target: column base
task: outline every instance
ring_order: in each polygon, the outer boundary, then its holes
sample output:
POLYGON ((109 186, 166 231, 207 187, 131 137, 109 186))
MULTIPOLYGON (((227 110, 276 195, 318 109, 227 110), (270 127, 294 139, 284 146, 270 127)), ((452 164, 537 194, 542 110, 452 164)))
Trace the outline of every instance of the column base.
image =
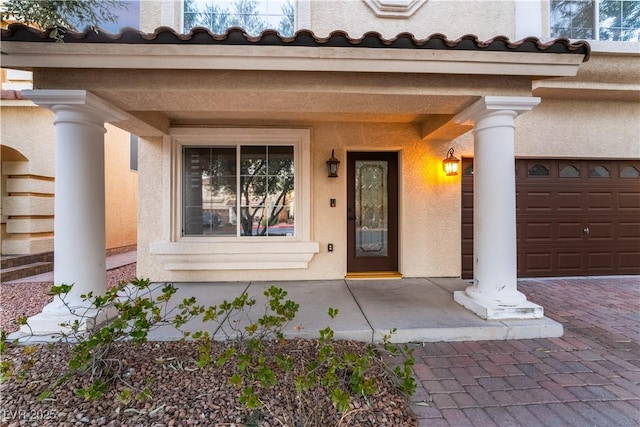
POLYGON ((99 309, 81 309, 82 315, 74 314, 67 310, 66 313, 59 311, 47 313, 46 311, 27 318, 27 325, 22 325, 18 331, 9 337, 23 341, 56 341, 73 333, 73 325, 78 322, 78 332, 80 333, 92 330, 117 317, 118 313, 117 309, 112 306, 99 309))
POLYGON ((469 297, 465 291, 454 291, 454 300, 459 304, 486 320, 530 319, 539 319, 544 317, 544 312, 543 307, 534 303, 525 300, 525 301, 515 306, 501 306, 488 304, 484 302, 480 302, 469 297))

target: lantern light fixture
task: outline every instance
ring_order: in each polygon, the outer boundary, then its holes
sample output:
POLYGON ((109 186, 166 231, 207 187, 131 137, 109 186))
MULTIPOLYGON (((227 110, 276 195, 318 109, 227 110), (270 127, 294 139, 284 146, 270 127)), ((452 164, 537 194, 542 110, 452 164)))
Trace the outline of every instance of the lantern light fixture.
POLYGON ((335 159, 334 150, 332 150, 331 156, 326 162, 328 169, 328 177, 333 178, 339 177, 338 176, 338 167, 340 163, 340 162, 336 157, 335 159))
POLYGON ((454 156, 454 149, 450 148, 447 153, 447 157, 443 161, 443 169, 447 176, 454 176, 458 175, 459 166, 460 160, 454 156))

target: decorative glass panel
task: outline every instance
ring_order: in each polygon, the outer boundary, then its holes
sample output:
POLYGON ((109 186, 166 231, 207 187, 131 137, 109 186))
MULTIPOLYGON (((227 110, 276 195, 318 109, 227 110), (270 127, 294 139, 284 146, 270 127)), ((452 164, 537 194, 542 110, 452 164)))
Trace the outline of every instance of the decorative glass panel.
POLYGON ((388 252, 388 202, 387 197, 388 175, 388 161, 374 161, 358 160, 355 165, 356 187, 356 202, 355 206, 356 214, 356 258, 366 257, 387 256, 388 252))
POLYGON ((605 167, 601 165, 598 165, 592 168, 591 168, 589 176, 595 178, 611 177, 610 176, 610 171, 605 167))
POLYGON ((562 178, 575 178, 580 177, 580 173, 579 169, 572 165, 566 165, 560 169, 559 176, 562 178))
POLYGON ((620 177, 623 178, 636 178, 640 177, 640 172, 636 167, 632 166, 625 166, 620 172, 620 177))
POLYGON ((528 169, 528 173, 527 173, 529 177, 548 177, 549 175, 549 169, 543 165, 541 164, 535 164, 535 165, 528 169))

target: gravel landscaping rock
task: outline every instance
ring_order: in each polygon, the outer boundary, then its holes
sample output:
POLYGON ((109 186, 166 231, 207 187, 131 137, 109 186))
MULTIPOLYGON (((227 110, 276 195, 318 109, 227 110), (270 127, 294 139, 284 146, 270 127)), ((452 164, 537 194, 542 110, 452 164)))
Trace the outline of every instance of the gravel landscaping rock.
MULTIPOLYGON (((70 346, 65 344, 38 345, 33 355, 22 346, 10 346, 2 360, 14 362, 14 375, 0 387, 2 398, 0 413, 2 425, 11 426, 219 426, 245 425, 266 426, 417 426, 416 422, 408 410, 406 399, 395 388, 381 360, 375 359, 370 374, 378 380, 378 392, 368 399, 360 396, 352 396, 352 410, 342 415, 335 409, 327 392, 321 387, 302 393, 296 392, 293 375, 274 369, 277 373, 277 385, 271 388, 257 391, 263 404, 259 410, 249 411, 239 402, 240 390, 228 380, 237 369, 231 361, 221 367, 214 366, 203 368, 197 366, 197 343, 192 342, 150 342, 137 347, 130 343, 118 343, 113 350, 113 357, 121 362, 123 368, 111 379, 109 389, 103 397, 95 400, 87 400, 77 395, 74 390, 90 385, 89 375, 76 377, 58 387, 43 400, 38 397, 65 372, 70 354, 70 346)), ((288 354, 294 359, 294 367, 302 367, 304 362, 316 359, 317 342, 313 340, 288 340, 281 343, 276 341, 267 343, 267 353, 274 358, 276 354, 288 354)), ((364 352, 366 343, 342 341, 337 343, 339 351, 346 349, 364 352)), ((219 341, 214 344, 213 353, 221 352, 226 344, 219 341)))
MULTIPOLYGON (((108 380, 109 388, 101 398, 88 400, 75 392, 91 384, 90 375, 76 375, 46 394, 68 369, 71 346, 63 343, 26 346, 9 344, 1 362, 12 364, 12 375, 0 385, 0 426, 212 426, 226 427, 237 426, 323 426, 418 426, 408 407, 408 401, 397 389, 382 357, 374 357, 369 375, 377 380, 377 391, 372 397, 351 396, 351 409, 344 413, 337 412, 326 389, 320 386, 306 392, 297 392, 295 385, 295 374, 308 362, 317 359, 318 341, 295 339, 282 342, 272 341, 265 343, 268 362, 276 374, 276 385, 268 389, 255 389, 262 403, 259 410, 249 411, 239 400, 241 391, 229 381, 231 376, 239 371, 232 361, 219 367, 215 365, 202 368, 197 367, 198 351, 196 342, 151 342, 136 346, 129 341, 114 344, 109 355, 118 367, 108 380), (289 355, 293 361, 294 370, 287 374, 276 367, 275 355, 289 355)), ((2 284, 0 288, 0 327, 7 332, 16 331, 16 318, 37 314, 52 298, 48 293, 52 282, 2 284)), ((107 285, 112 286, 123 280, 135 278, 136 266, 131 264, 107 272, 107 285)), ((352 341, 336 341, 336 354, 349 350, 363 355, 368 344, 352 341)), ((214 361, 229 343, 213 341, 211 349, 214 361)), ((343 372, 347 381, 350 372, 343 372)))

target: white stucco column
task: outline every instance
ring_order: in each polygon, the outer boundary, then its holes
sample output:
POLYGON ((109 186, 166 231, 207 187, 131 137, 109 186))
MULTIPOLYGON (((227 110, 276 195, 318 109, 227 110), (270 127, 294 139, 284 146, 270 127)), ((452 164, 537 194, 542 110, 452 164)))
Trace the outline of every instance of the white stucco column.
MULTIPOLYGON (((54 271, 54 285, 67 284, 74 286, 66 297, 64 303, 58 296, 38 314, 28 319, 29 328, 23 326, 20 332, 38 335, 54 334, 63 330, 60 324, 77 320, 86 321, 84 327, 91 327, 93 322, 98 321, 95 311, 86 312, 81 295, 91 292, 95 295, 103 294, 106 290, 105 231, 105 177, 104 146, 105 122, 124 120, 125 114, 88 92, 81 90, 33 90, 22 92, 25 97, 55 113, 54 123, 56 132, 55 161, 54 271)), ((42 140, 42 145, 51 142, 42 140)))
POLYGON ((517 290, 517 250, 516 217, 515 165, 514 144, 515 118, 520 114, 530 110, 540 102, 540 98, 530 97, 498 97, 490 96, 481 99, 454 118, 457 123, 472 123, 474 127, 474 283, 464 291, 454 292, 454 300, 485 319, 522 319, 539 318, 543 316, 543 309, 538 305, 528 302, 524 294, 517 290))

